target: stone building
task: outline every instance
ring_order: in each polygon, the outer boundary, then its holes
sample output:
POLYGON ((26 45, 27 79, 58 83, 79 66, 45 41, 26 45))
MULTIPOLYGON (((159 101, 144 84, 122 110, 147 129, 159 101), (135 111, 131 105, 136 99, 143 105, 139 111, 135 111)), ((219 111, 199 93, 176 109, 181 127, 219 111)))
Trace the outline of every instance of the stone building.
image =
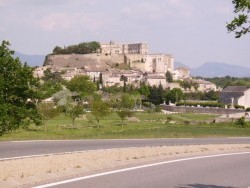
POLYGON ((186 67, 179 67, 174 71, 173 75, 173 79, 176 80, 182 80, 186 78, 189 78, 190 76, 190 69, 186 67))
POLYGON ((216 91, 218 90, 216 85, 213 83, 205 80, 199 79, 195 80, 193 79, 197 84, 198 82, 198 91, 205 92, 212 91, 210 90, 216 91))
POLYGON ((111 43, 104 43, 100 44, 101 46, 101 50, 99 51, 103 54, 108 54, 106 55, 115 54, 147 54, 149 50, 148 43, 134 43, 124 44, 116 43, 112 41, 109 42, 111 43))
POLYGON ((243 107, 248 108, 250 107, 250 86, 229 86, 222 90, 219 101, 223 103, 231 106, 232 107, 235 105, 245 106, 243 107))
POLYGON ((150 73, 159 73, 164 74, 168 71, 172 73, 173 73, 174 69, 174 57, 170 55, 166 54, 149 54, 143 55, 141 54, 137 55, 131 54, 127 54, 125 60, 126 58, 126 63, 129 64, 132 69, 135 69, 143 72, 150 73))

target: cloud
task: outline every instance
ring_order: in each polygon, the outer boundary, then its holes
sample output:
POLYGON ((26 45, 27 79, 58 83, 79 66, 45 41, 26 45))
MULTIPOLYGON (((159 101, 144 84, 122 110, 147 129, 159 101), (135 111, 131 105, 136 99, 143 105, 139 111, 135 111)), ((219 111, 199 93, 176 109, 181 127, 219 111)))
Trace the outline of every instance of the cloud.
POLYGON ((233 7, 227 6, 220 6, 216 8, 216 12, 220 14, 227 15, 231 15, 233 11, 232 8, 233 7))
POLYGON ((6 0, 0 0, 0 7, 2 7, 6 5, 7 5, 8 1, 6 0))
POLYGON ((185 1, 176 0, 162 1, 157 0, 155 1, 136 2, 128 6, 124 7, 121 11, 124 17, 135 19, 143 19, 147 20, 148 19, 152 21, 159 21, 159 19, 167 19, 171 17, 181 17, 188 18, 193 16, 193 7, 187 3, 183 2, 185 1))
POLYGON ((85 13, 74 13, 74 14, 63 12, 61 13, 53 13, 45 16, 36 22, 36 25, 45 31, 51 32, 59 30, 69 30, 73 31, 74 29, 78 29, 84 28, 93 31, 100 29, 103 25, 103 23, 100 18, 99 20, 96 15, 93 15, 85 13))

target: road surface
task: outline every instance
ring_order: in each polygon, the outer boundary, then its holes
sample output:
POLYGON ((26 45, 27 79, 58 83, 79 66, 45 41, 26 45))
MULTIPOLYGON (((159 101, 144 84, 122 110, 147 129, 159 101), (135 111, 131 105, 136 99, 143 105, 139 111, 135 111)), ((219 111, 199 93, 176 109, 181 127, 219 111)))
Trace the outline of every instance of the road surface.
POLYGON ((185 145, 215 144, 250 144, 250 137, 246 138, 202 138, 194 139, 190 138, 184 139, 140 139, 116 140, 74 140, 68 141, 70 140, 60 141, 41 141, 7 142, 0 142, 0 160, 2 159, 9 158, 26 156, 47 154, 68 152, 81 151, 102 149, 121 148, 132 147, 155 146, 185 145))
MULTIPOLYGON (((75 188, 83 188, 81 187, 95 188, 151 188, 155 187, 160 188, 223 188, 246 188, 250 187, 250 151, 245 153, 240 153, 231 155, 227 154, 205 157, 197 157, 183 160, 181 159, 173 161, 169 161, 161 164, 150 164, 153 166, 142 166, 135 169, 130 168, 108 174, 97 174, 93 176, 81 177, 84 180, 73 181, 75 180, 68 180, 68 182, 58 182, 52 186, 58 188, 64 188, 68 187, 75 188)), ((46 185, 38 188, 51 187, 46 185)))

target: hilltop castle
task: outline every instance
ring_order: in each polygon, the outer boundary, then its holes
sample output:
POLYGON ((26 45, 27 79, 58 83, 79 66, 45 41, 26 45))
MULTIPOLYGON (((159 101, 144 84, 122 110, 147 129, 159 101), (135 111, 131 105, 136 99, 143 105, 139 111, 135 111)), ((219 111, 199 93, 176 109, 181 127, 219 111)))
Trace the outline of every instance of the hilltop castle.
POLYGON ((165 75, 168 70, 175 80, 180 80, 189 79, 190 77, 188 68, 181 68, 174 70, 174 58, 172 55, 159 53, 155 54, 149 54, 149 47, 148 43, 135 43, 123 44, 111 42, 109 43, 101 43, 98 52, 89 54, 66 54, 48 55, 45 60, 43 67, 38 67, 34 72, 35 76, 42 77, 45 69, 50 68, 52 72, 61 72, 64 79, 69 80, 78 75, 88 75, 93 80, 99 80, 102 74, 103 86, 114 86, 112 85, 122 86, 125 78, 127 83, 138 87, 142 81, 143 82, 149 85, 153 86, 153 85, 157 86, 161 85, 165 88, 173 88, 180 87, 180 83, 167 83, 165 75), (127 70, 120 68, 120 65, 126 66, 127 70))

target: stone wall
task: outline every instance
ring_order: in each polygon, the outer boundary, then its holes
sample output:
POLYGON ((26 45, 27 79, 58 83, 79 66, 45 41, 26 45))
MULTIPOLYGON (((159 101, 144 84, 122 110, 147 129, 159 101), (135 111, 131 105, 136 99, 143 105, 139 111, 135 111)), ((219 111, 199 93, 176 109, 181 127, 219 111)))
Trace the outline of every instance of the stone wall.
POLYGON ((51 65, 61 67, 65 66, 74 67, 82 66, 84 64, 89 63, 93 63, 106 64, 104 63, 113 64, 117 63, 119 64, 124 63, 124 55, 118 54, 107 55, 98 53, 93 53, 91 54, 86 54, 82 55, 80 54, 76 54, 56 55, 48 55, 45 60, 44 65, 51 65))
POLYGON ((191 107, 179 106, 161 105, 162 109, 168 111, 180 113, 198 113, 215 114, 232 114, 236 113, 245 112, 244 110, 240 109, 231 109, 217 108, 195 107, 191 107))

